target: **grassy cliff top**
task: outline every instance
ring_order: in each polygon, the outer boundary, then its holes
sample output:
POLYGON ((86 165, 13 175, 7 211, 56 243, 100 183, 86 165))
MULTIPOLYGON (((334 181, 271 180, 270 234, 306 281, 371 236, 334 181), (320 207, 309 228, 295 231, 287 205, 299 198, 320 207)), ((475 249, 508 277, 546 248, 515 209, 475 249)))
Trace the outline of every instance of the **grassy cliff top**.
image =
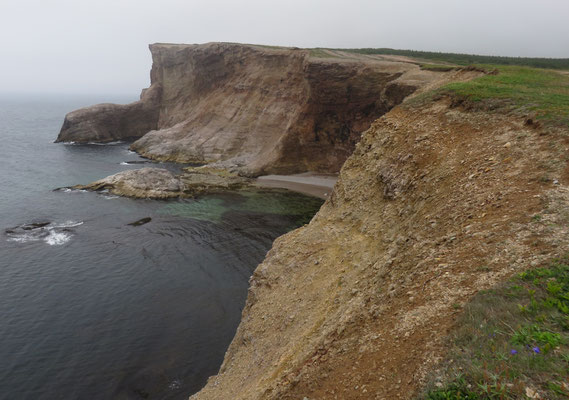
POLYGON ((549 70, 515 66, 486 66, 486 68, 494 68, 495 72, 470 81, 450 83, 441 90, 449 92, 474 102, 492 102, 533 116, 545 122, 553 122, 559 125, 569 126, 569 75, 549 70))
POLYGON ((486 72, 481 76, 471 80, 451 82, 439 88, 410 99, 409 104, 413 104, 429 102, 440 96, 450 96, 453 100, 454 106, 462 106, 467 109, 489 112, 498 111, 526 117, 534 122, 539 122, 548 126, 569 127, 569 72, 518 66, 484 65, 475 65, 470 68, 486 72))
POLYGON ((371 55, 394 55, 412 57, 412 58, 449 63, 460 65, 483 64, 528 66, 531 67, 565 70, 569 70, 569 58, 540 58, 518 57, 494 56, 436 52, 409 50, 402 50, 386 48, 362 48, 358 49, 334 49, 348 52, 371 55))

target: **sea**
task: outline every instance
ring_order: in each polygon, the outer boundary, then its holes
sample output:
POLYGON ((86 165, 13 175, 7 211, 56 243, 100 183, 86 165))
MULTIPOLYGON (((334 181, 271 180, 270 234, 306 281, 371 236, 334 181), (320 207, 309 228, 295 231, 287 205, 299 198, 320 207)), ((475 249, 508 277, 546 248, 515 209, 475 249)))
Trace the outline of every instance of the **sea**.
POLYGON ((246 299, 249 278, 277 237, 310 221, 323 201, 284 190, 264 190, 208 195, 193 199, 159 200, 128 199, 108 194, 69 189, 74 184, 85 184, 124 170, 152 166, 181 171, 182 165, 149 162, 128 149, 129 144, 120 142, 103 145, 54 143, 66 113, 75 109, 100 102, 126 103, 136 99, 123 96, 0 95, 0 399, 186 399, 201 388, 210 376, 217 373, 226 350, 236 331, 246 299), (142 219, 149 223, 131 224, 142 219))

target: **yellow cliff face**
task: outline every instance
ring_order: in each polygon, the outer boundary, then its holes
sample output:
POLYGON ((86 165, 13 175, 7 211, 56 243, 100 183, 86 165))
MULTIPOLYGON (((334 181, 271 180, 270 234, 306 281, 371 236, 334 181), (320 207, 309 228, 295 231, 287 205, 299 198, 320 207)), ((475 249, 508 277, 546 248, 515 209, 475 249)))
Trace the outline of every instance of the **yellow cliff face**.
POLYGON ((485 289, 528 266, 529 261, 538 262, 569 248, 564 209, 569 205, 569 176, 564 156, 569 146, 562 131, 528 124, 519 116, 460 109, 444 96, 433 102, 400 105, 372 124, 343 167, 333 193, 311 223, 276 240, 270 252, 254 273, 241 323, 218 375, 210 378, 206 387, 191 399, 409 399, 418 393, 428 372, 445 353, 443 341, 458 312, 453 305, 466 303, 478 290, 485 289), (536 213, 547 214, 552 223, 547 226, 530 223, 536 213), (544 167, 553 178, 544 180, 544 167))

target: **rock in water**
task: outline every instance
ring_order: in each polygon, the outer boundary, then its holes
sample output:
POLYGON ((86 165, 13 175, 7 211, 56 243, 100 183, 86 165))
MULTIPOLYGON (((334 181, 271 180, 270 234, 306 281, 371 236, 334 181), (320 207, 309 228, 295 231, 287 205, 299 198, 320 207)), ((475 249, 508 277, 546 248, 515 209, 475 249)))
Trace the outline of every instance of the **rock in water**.
POLYGON ((156 85, 142 92, 141 100, 127 105, 109 104, 100 104, 80 109, 67 114, 56 142, 76 142, 80 143, 95 142, 109 142, 119 140, 139 138, 150 130, 157 129, 158 116, 159 112, 158 101, 160 97, 160 88, 156 85))
POLYGON ((150 217, 146 217, 144 218, 143 218, 134 222, 128 224, 126 225, 133 226, 140 226, 148 223, 151 222, 152 218, 150 217))
POLYGON ((241 189, 250 186, 252 180, 227 171, 205 167, 193 168, 187 168, 180 177, 165 169, 147 167, 140 169, 124 171, 86 185, 76 185, 71 188, 95 191, 101 191, 105 190, 112 194, 128 197, 138 198, 165 199, 179 197, 191 197, 199 194, 241 189))
POLYGON ((179 178, 169 171, 165 169, 153 168, 143 168, 140 169, 124 171, 86 185, 77 185, 72 188, 77 189, 81 189, 97 191, 107 190, 112 194, 137 198, 145 198, 162 199, 178 197, 183 193, 183 186, 179 178))

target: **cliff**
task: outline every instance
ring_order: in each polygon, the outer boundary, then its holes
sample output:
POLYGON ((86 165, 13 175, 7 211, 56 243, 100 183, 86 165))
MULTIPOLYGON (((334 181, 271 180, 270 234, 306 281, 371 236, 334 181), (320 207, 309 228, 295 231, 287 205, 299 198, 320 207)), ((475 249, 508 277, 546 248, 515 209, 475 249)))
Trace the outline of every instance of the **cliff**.
POLYGON ((211 163, 249 175, 312 171, 337 172, 351 153, 361 134, 372 122, 419 88, 439 78, 441 73, 420 70, 419 66, 408 62, 388 61, 378 57, 351 55, 340 52, 277 48, 225 43, 211 43, 202 45, 156 44, 149 46, 152 54, 151 87, 143 92, 140 101, 127 105, 102 104, 75 111, 67 115, 57 141, 98 142, 138 138, 131 148, 148 158, 181 162, 211 163))
MULTIPOLYGON (((480 292, 531 266, 537 266, 569 251, 569 168, 567 164, 569 99, 569 77, 555 73, 506 66, 483 76, 481 70, 465 69, 446 73, 422 71, 409 60, 389 61, 379 57, 351 56, 340 52, 279 49, 230 44, 151 45, 153 57, 152 84, 139 102, 124 106, 97 106, 68 115, 59 140, 113 140, 128 136, 144 135, 131 146, 144 155, 155 159, 208 162, 249 175, 273 172, 335 171, 349 154, 331 196, 309 224, 279 238, 252 276, 241 323, 219 371, 193 399, 414 399, 446 354, 445 341, 454 328, 461 308, 480 292), (142 107, 149 111, 151 131, 143 135, 143 118, 137 130, 117 129, 142 107)), ((158 190, 180 192, 189 183, 163 172, 145 171, 115 176, 93 183, 99 188, 145 192, 158 190), (161 184, 146 179, 146 174, 159 175, 161 184)))
POLYGON ((568 251, 569 170, 566 163, 567 129, 543 128, 520 114, 496 112, 451 96, 441 95, 425 101, 416 100, 397 107, 371 125, 342 169, 332 195, 309 224, 277 239, 263 263, 258 266, 250 282, 250 289, 240 325, 218 375, 211 378, 205 388, 190 399, 410 399, 417 395, 426 378, 445 354, 445 338, 452 329, 461 307, 476 293, 493 285, 520 271, 568 251), (536 223, 535 215, 546 216, 547 223, 536 223))

